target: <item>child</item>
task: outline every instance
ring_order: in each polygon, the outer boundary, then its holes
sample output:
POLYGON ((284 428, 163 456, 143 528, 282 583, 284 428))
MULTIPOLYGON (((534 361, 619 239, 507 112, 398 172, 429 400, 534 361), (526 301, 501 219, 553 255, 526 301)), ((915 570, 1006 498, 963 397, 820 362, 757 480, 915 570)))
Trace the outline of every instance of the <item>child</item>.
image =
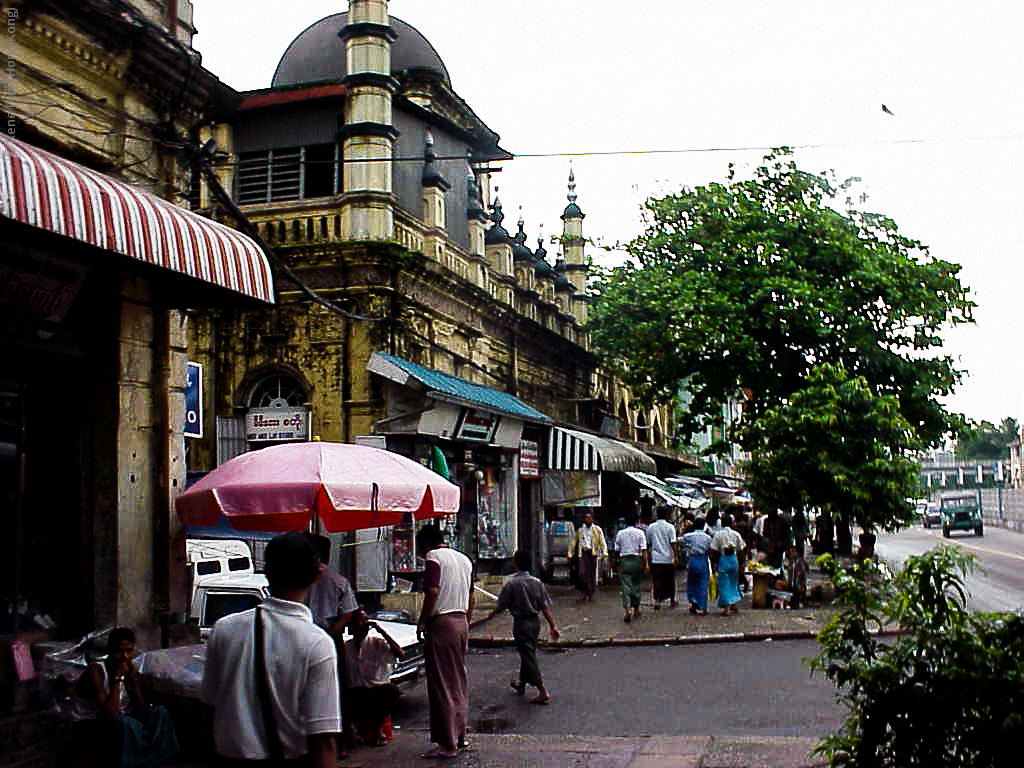
POLYGON ((787 549, 786 558, 783 564, 783 571, 786 582, 786 587, 792 594, 791 607, 795 609, 800 607, 801 603, 806 600, 807 588, 807 578, 809 571, 809 566, 795 544, 791 544, 787 549))

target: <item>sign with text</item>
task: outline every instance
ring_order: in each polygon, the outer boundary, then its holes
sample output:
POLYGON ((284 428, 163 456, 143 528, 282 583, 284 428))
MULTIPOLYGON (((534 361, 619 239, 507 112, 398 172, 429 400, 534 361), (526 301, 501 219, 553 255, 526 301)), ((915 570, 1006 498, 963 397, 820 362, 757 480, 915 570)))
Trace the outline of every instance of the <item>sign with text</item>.
POLYGON ((203 438, 203 401, 202 397, 203 375, 203 364, 192 362, 186 362, 185 395, 185 413, 184 436, 191 438, 203 438))
POLYGON ((281 441, 303 441, 309 439, 309 410, 304 407, 288 407, 284 408, 250 408, 246 415, 246 440, 252 442, 281 441))
POLYGON ((539 451, 539 446, 537 442, 533 441, 522 440, 520 443, 520 459, 519 464, 521 478, 540 478, 539 451))
POLYGON ((464 408, 460 421, 453 439, 460 440, 487 442, 492 442, 500 417, 495 414, 471 408, 464 408))

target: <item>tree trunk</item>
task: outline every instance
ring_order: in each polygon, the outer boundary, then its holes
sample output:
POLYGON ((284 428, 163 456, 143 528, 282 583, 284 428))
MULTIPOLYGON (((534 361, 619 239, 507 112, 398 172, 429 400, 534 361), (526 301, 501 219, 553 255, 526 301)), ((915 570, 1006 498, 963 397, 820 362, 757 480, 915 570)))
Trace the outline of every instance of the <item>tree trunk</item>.
POLYGON ((836 526, 836 548, 837 554, 844 555, 851 555, 853 551, 852 544, 851 522, 848 515, 845 514, 839 517, 836 526))

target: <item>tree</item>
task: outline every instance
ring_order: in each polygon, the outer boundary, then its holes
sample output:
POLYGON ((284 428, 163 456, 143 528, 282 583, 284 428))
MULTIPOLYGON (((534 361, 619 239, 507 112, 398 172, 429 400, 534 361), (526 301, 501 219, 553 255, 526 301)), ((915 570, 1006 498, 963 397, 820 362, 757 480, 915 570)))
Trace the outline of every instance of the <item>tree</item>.
POLYGON ((1003 419, 998 427, 987 421, 982 421, 978 423, 971 423, 962 433, 956 444, 956 456, 960 458, 1003 459, 1008 457, 1008 445, 1019 436, 1019 427, 1016 420, 1008 417, 1003 419))
MULTIPOLYGON (((970 322, 973 305, 958 278, 959 265, 933 258, 921 242, 904 236, 889 217, 856 210, 848 196, 852 181, 837 185, 833 175, 802 172, 784 151, 767 156, 751 179, 737 180, 730 166, 728 181, 695 188, 645 203, 645 232, 627 248, 632 257, 625 265, 606 272, 597 283, 590 326, 595 344, 642 402, 669 402, 684 379, 691 394, 690 409, 679 424, 684 439, 713 422, 727 398, 742 390, 749 393, 743 422, 754 422, 787 403, 805 386, 815 366, 836 365, 852 379, 862 380, 873 396, 893 404, 909 431, 892 452, 936 446, 961 422, 937 401, 951 391, 963 375, 940 350, 943 325, 970 322)), ((759 461, 766 432, 741 428, 732 436, 759 461)), ((913 495, 914 487, 890 488, 891 494, 913 495)), ((793 464, 785 470, 797 476, 805 467, 793 464)))
POLYGON ((815 752, 824 755, 832 768, 850 766, 880 768, 986 768, 1019 764, 1019 742, 1024 726, 1024 617, 1011 613, 977 614, 967 611, 964 580, 973 567, 973 558, 952 547, 940 547, 910 559, 894 579, 887 578, 871 560, 847 572, 829 555, 818 560, 835 585, 844 609, 819 633, 820 654, 809 660, 811 668, 836 684, 839 698, 849 709, 843 728, 823 740, 815 752), (889 624, 897 624, 904 634, 894 639, 878 637, 873 631, 889 624))
POLYGON ((902 527, 913 523, 913 510, 905 502, 905 489, 918 483, 919 465, 909 454, 913 446, 912 431, 902 416, 895 396, 877 397, 863 377, 852 378, 839 366, 824 364, 811 369, 807 382, 785 404, 767 409, 759 419, 748 422, 740 429, 743 443, 759 446, 759 459, 748 466, 747 486, 755 498, 769 501, 778 507, 801 509, 807 506, 823 507, 838 518, 854 521, 865 529, 902 527))

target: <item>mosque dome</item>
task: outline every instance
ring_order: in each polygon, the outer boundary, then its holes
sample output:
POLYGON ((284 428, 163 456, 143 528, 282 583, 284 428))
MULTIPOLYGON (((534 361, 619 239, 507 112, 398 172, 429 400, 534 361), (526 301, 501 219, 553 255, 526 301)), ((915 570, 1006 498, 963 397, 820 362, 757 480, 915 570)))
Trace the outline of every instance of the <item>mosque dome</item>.
MULTIPOLYGON (((346 76, 345 42, 337 35, 346 24, 348 13, 344 12, 326 17, 308 27, 293 40, 281 58, 272 80, 272 87, 288 87, 324 81, 338 81, 346 76)), ((391 48, 391 69, 393 75, 406 70, 426 70, 437 74, 447 86, 451 85, 447 69, 434 47, 417 29, 392 15, 389 22, 397 37, 391 48)))

